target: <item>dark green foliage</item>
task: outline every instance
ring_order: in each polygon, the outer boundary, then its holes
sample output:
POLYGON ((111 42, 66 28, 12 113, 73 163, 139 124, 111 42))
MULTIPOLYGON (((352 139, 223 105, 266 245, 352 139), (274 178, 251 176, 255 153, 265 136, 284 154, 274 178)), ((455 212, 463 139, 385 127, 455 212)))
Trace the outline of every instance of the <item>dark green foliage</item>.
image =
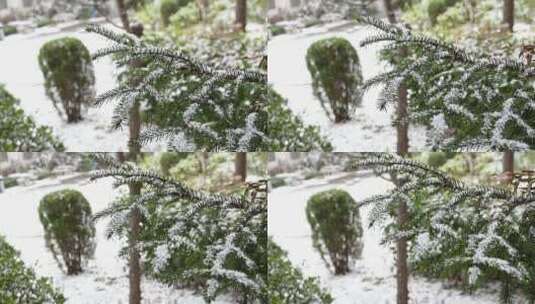
POLYGON ((189 155, 188 153, 172 152, 164 152, 160 157, 160 166, 161 170, 164 175, 169 176, 170 170, 173 167, 177 164, 183 159, 187 157, 189 155))
POLYGON ((350 271, 352 261, 360 257, 363 245, 361 239, 363 234, 363 230, 361 225, 359 212, 355 202, 348 192, 341 190, 327 190, 314 195, 307 201, 306 213, 312 232, 313 245, 318 250, 328 267, 331 267, 336 275, 343 275, 350 271))
POLYGON ((162 0, 160 6, 160 11, 162 22, 164 27, 167 27, 169 25, 170 17, 174 15, 175 13, 179 11, 179 9, 187 5, 190 1, 191 0, 162 0))
POLYGON ((482 50, 466 50, 454 44, 413 32, 403 26, 389 24, 375 18, 363 17, 361 21, 373 27, 379 32, 361 41, 361 46, 379 43, 388 43, 383 52, 394 69, 367 80, 364 85, 364 91, 383 83, 385 86, 379 98, 379 108, 384 109, 397 102, 400 85, 405 85, 409 91, 409 119, 428 127, 427 143, 434 149, 453 150, 483 149, 492 150, 519 150, 528 149, 535 146, 535 114, 533 103, 535 91, 532 85, 535 70, 517 58, 486 53, 482 50), (406 56, 398 56, 402 50, 406 56))
POLYGON ((413 271, 434 278, 448 279, 457 283, 466 290, 471 291, 488 283, 500 282, 502 287, 502 303, 511 303, 513 295, 520 289, 529 297, 533 298, 534 268, 534 249, 533 244, 535 217, 532 206, 535 201, 535 196, 519 194, 509 188, 466 183, 450 176, 442 171, 417 161, 401 158, 391 154, 378 153, 367 155, 365 160, 355 158, 352 167, 361 170, 373 170, 379 174, 402 176, 404 180, 403 186, 398 187, 360 202, 359 206, 372 205, 373 210, 377 210, 375 218, 391 219, 385 230, 385 241, 393 241, 402 236, 410 241, 410 256, 413 271), (401 200, 409 206, 409 222, 401 227, 397 225, 391 211, 395 209, 401 200))
POLYGON ((445 152, 433 152, 428 154, 427 164, 432 167, 438 168, 445 164, 448 160, 449 158, 447 153, 445 152))
POLYGON ((11 25, 5 25, 3 31, 4 29, 4 35, 7 36, 19 33, 16 27, 11 25))
POLYGON ((77 171, 82 172, 88 172, 94 169, 96 164, 90 154, 83 154, 82 153, 81 158, 78 164, 77 171))
POLYGON ((328 304, 333 302, 332 296, 324 289, 320 287, 319 279, 314 277, 305 277, 300 270, 292 265, 287 256, 287 253, 281 248, 270 238, 268 242, 268 270, 269 284, 268 288, 269 298, 269 303, 274 304, 328 304))
POLYGON ((59 266, 69 275, 75 275, 83 272, 82 266, 85 261, 93 256, 96 243, 94 243, 95 229, 93 222, 91 220, 92 215, 91 208, 88 202, 80 192, 73 190, 63 190, 48 194, 42 199, 39 205, 39 216, 45 232, 45 238, 47 246, 51 251, 59 266))
POLYGON ((287 185, 287 183, 285 179, 281 177, 275 177, 277 176, 273 177, 270 180, 272 188, 275 188, 285 186, 287 185))
POLYGON ((264 181, 243 187, 236 193, 216 193, 194 190, 176 179, 165 177, 158 173, 138 168, 128 163, 116 164, 109 159, 102 160, 111 166, 110 170, 95 172, 93 178, 114 177, 119 185, 135 182, 143 183, 147 191, 139 196, 121 198, 94 216, 95 221, 106 216, 111 218, 107 236, 127 236, 129 212, 136 209, 142 214, 142 224, 140 247, 146 258, 146 273, 167 284, 178 286, 184 285, 201 289, 207 302, 212 302, 219 294, 231 292, 237 296, 237 303, 267 303, 267 185, 264 181))
POLYGON ((429 17, 430 20, 433 25, 436 23, 437 17, 445 12, 450 7, 454 5, 459 0, 429 0, 427 10, 429 17))
POLYGON ((42 18, 38 18, 36 22, 36 25, 38 28, 47 26, 52 25, 55 23, 52 19, 45 17, 40 17, 42 18))
POLYGON ((249 40, 260 41, 256 39, 231 39, 230 44, 227 39, 191 44, 189 40, 180 44, 180 50, 174 46, 166 48, 158 47, 153 41, 137 39, 129 35, 119 34, 102 27, 92 26, 86 29, 108 38, 114 43, 111 47, 99 51, 94 55, 95 59, 103 56, 114 55, 117 65, 126 68, 130 81, 120 81, 120 86, 101 95, 96 99, 95 104, 100 104, 112 100, 119 101, 114 109, 113 128, 121 128, 128 120, 130 107, 137 101, 147 110, 142 114, 147 126, 141 131, 140 140, 141 145, 156 141, 167 141, 169 150, 183 152, 197 150, 255 151, 266 148, 267 118, 267 76, 264 70, 252 65, 243 54, 260 53, 255 49, 251 50, 246 47, 249 40), (222 57, 226 58, 232 63, 220 61, 222 57), (192 57, 203 58, 203 62, 198 61, 192 57), (240 67, 229 68, 231 64, 240 67))
POLYGON ((292 112, 286 105, 286 100, 279 94, 270 88, 269 91, 269 101, 268 109, 269 117, 268 126, 270 142, 269 145, 269 151, 285 151, 304 152, 317 150, 322 151, 332 151, 333 147, 326 137, 322 136, 318 126, 306 126, 300 118, 292 113, 292 112))
POLYGON ((60 304, 65 302, 64 296, 57 290, 53 287, 49 279, 37 277, 32 269, 26 267, 23 262, 19 257, 19 253, 10 245, 6 242, 3 236, 0 236, 0 303, 7 304, 32 303, 39 304, 60 304))
POLYGON ((272 36, 274 36, 281 35, 286 33, 286 29, 282 26, 276 25, 271 25, 269 28, 270 31, 272 36))
POLYGON ((13 187, 18 186, 18 182, 16 178, 14 178, 6 177, 4 180, 4 186, 6 189, 9 188, 13 187))
POLYGON ((19 108, 17 100, 0 84, 0 151, 28 151, 37 152, 47 150, 63 151, 65 149, 63 145, 52 133, 51 129, 47 127, 38 127, 32 118, 25 115, 24 111, 19 108))
POLYGON ((360 90, 363 80, 358 55, 350 42, 342 38, 328 38, 313 43, 309 48, 306 56, 307 66, 311 75, 314 94, 320 101, 322 106, 330 117, 336 123, 343 122, 349 120, 354 110, 361 102, 361 95, 360 90))
POLYGON ((89 52, 82 42, 76 38, 67 37, 50 41, 43 45, 39 53, 39 64, 45 80, 45 88, 47 96, 51 99, 55 107, 59 110, 57 104, 61 104, 69 123, 82 120, 81 110, 83 105, 87 105, 95 99, 95 79, 91 57, 89 52))

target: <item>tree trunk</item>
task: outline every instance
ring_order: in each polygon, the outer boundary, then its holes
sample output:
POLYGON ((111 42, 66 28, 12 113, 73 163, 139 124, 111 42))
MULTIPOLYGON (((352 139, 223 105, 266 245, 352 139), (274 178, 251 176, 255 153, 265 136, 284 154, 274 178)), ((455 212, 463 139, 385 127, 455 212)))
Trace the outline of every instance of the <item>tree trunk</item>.
POLYGON ((238 30, 244 32, 246 31, 247 19, 247 0, 236 0, 236 6, 235 10, 236 16, 236 20, 235 22, 238 30))
POLYGON ((120 19, 123 27, 125 31, 130 32, 131 32, 129 18, 127 8, 124 0, 116 0, 117 7, 120 19))
MULTIPOLYGON (((129 224, 130 233, 129 234, 129 285, 129 304, 141 304, 141 278, 140 255, 137 247, 140 229, 140 225, 141 217, 138 209, 133 209, 130 215, 129 224)), ((140 151, 139 139, 141 122, 140 113, 140 105, 136 101, 130 110, 129 125, 129 136, 128 149, 129 147, 128 159, 133 162, 137 161, 140 151)), ((132 33, 139 37, 143 35, 143 29, 142 25, 136 25, 133 30, 130 23, 126 5, 124 0, 116 0, 118 10, 122 25, 125 31, 132 33)), ((130 196, 138 196, 141 192, 141 184, 137 183, 131 183, 129 187, 130 196)))
MULTIPOLYGON (((409 274, 407 260, 407 242, 406 238, 400 238, 396 243, 396 270, 397 292, 397 304, 408 304, 408 300, 409 296, 408 287, 409 274)), ((397 127, 397 153, 403 157, 407 156, 409 144, 408 131, 408 108, 407 91, 406 86, 402 84, 399 89, 399 97, 397 107, 397 118, 398 122, 397 127)), ((404 201, 400 201, 397 213, 397 226, 402 227, 408 222, 408 206, 404 201)), ((389 23, 396 23, 395 12, 391 0, 383 0, 386 13, 389 23)), ((400 56, 405 56, 406 50, 402 49, 400 56)), ((396 178, 396 187, 401 186, 396 178)))
POLYGON ((503 172, 505 176, 504 183, 509 184, 511 183, 513 177, 514 169, 514 152, 512 151, 505 151, 503 155, 502 164, 502 166, 503 172))
POLYGON ((395 11, 392 3, 391 0, 383 0, 384 7, 387 18, 387 20, 391 23, 396 23, 395 11))
POLYGON ((205 19, 208 13, 209 7, 209 1, 207 0, 196 0, 196 2, 199 12, 199 18, 201 21, 205 19))
POLYGON ((504 0, 503 11, 503 23, 507 25, 507 28, 509 32, 513 32, 514 20, 514 0, 504 0))
POLYGON ((244 152, 237 152, 235 158, 235 174, 236 178, 240 180, 241 182, 245 182, 247 175, 247 154, 244 152))

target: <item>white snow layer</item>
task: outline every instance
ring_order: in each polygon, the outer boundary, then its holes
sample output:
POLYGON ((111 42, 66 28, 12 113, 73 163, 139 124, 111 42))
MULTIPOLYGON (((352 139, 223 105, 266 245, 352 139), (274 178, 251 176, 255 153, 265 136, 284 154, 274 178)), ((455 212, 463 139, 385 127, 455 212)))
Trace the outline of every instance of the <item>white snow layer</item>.
MULTIPOLYGON (((22 260, 40 276, 51 277, 55 287, 59 288, 68 299, 67 303, 78 304, 105 304, 128 303, 128 271, 125 260, 117 257, 122 244, 117 240, 108 240, 105 236, 105 231, 108 221, 103 220, 96 223, 96 233, 97 245, 94 258, 90 262, 83 274, 75 276, 68 276, 61 272, 49 251, 45 248, 44 232, 38 216, 38 205, 42 197, 51 192, 68 188, 81 191, 90 203, 93 214, 105 208, 119 193, 112 185, 113 179, 105 179, 89 183, 87 177, 68 176, 61 179, 51 179, 40 181, 30 187, 14 187, 0 194, 0 234, 4 235, 10 244, 20 251, 22 260)), ((174 303, 197 304, 205 303, 202 296, 186 289, 181 290, 168 287, 145 277, 142 280, 142 291, 143 303, 174 303)), ((225 296, 218 299, 217 303, 228 304, 233 302, 231 298, 225 296)))
MULTIPOLYGON (((382 179, 375 177, 361 177, 344 174, 340 174, 326 179, 320 179, 310 180, 298 186, 291 186, 276 188, 269 195, 268 208, 269 223, 268 232, 281 247, 286 250, 293 265, 300 267, 307 276, 320 276, 321 284, 329 290, 338 304, 367 304, 371 303, 394 304, 396 299, 395 258, 391 249, 387 246, 380 245, 381 233, 379 229, 368 228, 368 208, 361 208, 362 225, 364 229, 363 241, 364 245, 361 259, 357 260, 354 269, 350 274, 342 276, 335 276, 327 269, 318 252, 313 248, 312 244, 310 227, 307 221, 305 211, 306 203, 310 196, 318 192, 334 188, 342 189, 348 191, 356 201, 384 192, 391 184, 382 179)), ((446 288, 441 282, 428 280, 424 278, 411 276, 409 284, 410 304, 491 304, 499 302, 499 298, 494 290, 478 291, 471 295, 465 294, 459 290, 446 288)))
MULTIPOLYGON (((306 53, 309 46, 316 41, 326 38, 335 37, 341 37, 350 41, 357 51, 359 58, 364 79, 368 79, 386 70, 386 66, 378 59, 378 47, 372 46, 361 48, 358 43, 373 32, 363 27, 340 22, 336 22, 321 26, 308 28, 299 33, 276 36, 269 41, 268 48, 268 81, 279 94, 288 99, 288 104, 294 113, 300 116, 306 124, 319 125, 321 130, 331 141, 336 152, 347 152, 372 151, 378 152, 387 151, 395 151, 396 139, 396 130, 392 125, 391 118, 394 108, 390 107, 388 112, 380 111, 377 107, 377 100, 382 87, 374 87, 364 95, 361 106, 357 108, 354 117, 350 122, 342 124, 335 124, 329 120, 317 99, 313 95, 310 75, 306 65, 306 53)), ((425 129, 421 127, 411 126, 409 131, 410 145, 411 150, 417 150, 425 145, 425 129)))

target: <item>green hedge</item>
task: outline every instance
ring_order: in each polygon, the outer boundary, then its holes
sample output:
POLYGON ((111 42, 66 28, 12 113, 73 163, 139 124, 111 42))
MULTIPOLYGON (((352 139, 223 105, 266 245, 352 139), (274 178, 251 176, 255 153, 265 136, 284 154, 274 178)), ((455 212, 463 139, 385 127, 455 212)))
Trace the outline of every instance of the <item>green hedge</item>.
POLYGON ((319 279, 314 277, 305 277, 299 269, 294 267, 289 260, 286 252, 279 247, 271 238, 268 242, 268 271, 269 284, 268 288, 269 298, 269 303, 274 304, 328 304, 333 302, 333 299, 329 292, 319 286, 319 279))
POLYGON ((307 202, 306 211, 307 218, 311 227, 313 244, 314 248, 318 250, 328 267, 333 268, 335 275, 342 275, 348 273, 351 268, 351 262, 360 257, 363 246, 361 239, 363 234, 359 212, 353 199, 346 191, 336 189, 321 192, 313 195, 307 202))
POLYGON ((4 237, 0 236, 0 303, 7 304, 32 303, 33 304, 64 303, 66 298, 56 289, 52 285, 49 279, 37 277, 35 273, 32 269, 26 267, 21 259, 17 251, 5 241, 4 237))
POLYGON ((328 152, 333 150, 333 146, 326 137, 321 134, 318 126, 308 126, 287 107, 285 99, 270 87, 268 90, 268 97, 269 101, 268 106, 269 119, 268 124, 268 129, 270 141, 269 144, 269 151, 288 151, 297 152, 320 151, 324 151, 328 152))
POLYGON ((0 151, 27 151, 38 152, 48 150, 63 151, 65 148, 58 138, 54 136, 51 129, 43 126, 39 127, 31 117, 25 115, 24 111, 18 105, 18 100, 5 89, 4 86, 0 85, 0 151))
POLYGON ((95 228, 92 219, 92 215, 91 208, 88 202, 80 192, 73 190, 61 190, 46 195, 40 202, 38 211, 41 222, 45 232, 45 238, 47 246, 51 251, 60 267, 65 270, 68 275, 75 275, 83 272, 83 262, 92 257, 95 247, 94 239, 95 233, 95 228))
POLYGON ((354 110, 361 102, 361 93, 360 88, 363 82, 363 78, 360 67, 359 58, 355 49, 348 40, 341 38, 328 38, 317 41, 310 46, 307 52, 306 59, 308 69, 312 79, 313 93, 319 100, 329 116, 336 123, 344 122, 349 120, 354 110))
POLYGON ((187 5, 191 1, 189 0, 162 0, 161 4, 160 5, 160 12, 162 20, 163 27, 167 27, 169 24, 171 16, 172 16, 176 13, 183 7, 187 5))
POLYGON ((83 105, 88 105, 95 99, 95 78, 92 61, 89 51, 79 39, 70 37, 66 37, 53 40, 48 42, 41 47, 38 58, 40 68, 43 74, 45 81, 45 90, 47 95, 52 101, 57 109, 60 103, 69 123, 82 120, 82 115, 81 110, 83 105))

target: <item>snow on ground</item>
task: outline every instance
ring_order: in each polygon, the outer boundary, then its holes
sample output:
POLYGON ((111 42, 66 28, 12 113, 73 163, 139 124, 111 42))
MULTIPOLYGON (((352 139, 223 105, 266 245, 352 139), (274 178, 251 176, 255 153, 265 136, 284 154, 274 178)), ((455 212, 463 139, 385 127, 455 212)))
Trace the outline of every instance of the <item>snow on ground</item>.
MULTIPOLYGON (((10 188, 5 192, 0 194, 0 233, 6 237, 7 241, 19 251, 24 262, 35 270, 38 275, 52 278, 54 285, 60 289, 68 299, 67 303, 78 304, 105 304, 128 303, 128 281, 126 263, 117 256, 122 244, 118 241, 106 239, 104 233, 108 220, 102 220, 96 224, 97 245, 94 259, 90 261, 86 273, 70 277, 61 272, 49 251, 45 248, 44 233, 38 215, 38 204, 42 197, 48 193, 67 188, 81 191, 90 203, 94 213, 99 211, 106 207, 119 193, 112 185, 112 179, 105 179, 95 182, 88 182, 88 177, 72 175, 60 178, 43 180, 31 186, 10 188)), ((143 303, 174 303, 197 304, 204 303, 201 295, 195 294, 189 290, 181 290, 173 289, 146 278, 142 279, 142 289, 143 303)), ((224 304, 232 303, 231 299, 223 297, 217 302, 224 304)))
MULTIPOLYGON (((380 245, 381 233, 379 229, 368 229, 368 208, 361 209, 362 224, 364 231, 363 241, 364 245, 362 256, 357 262, 352 273, 344 276, 334 276, 325 266, 319 254, 312 246, 310 226, 307 221, 305 211, 306 203, 310 196, 318 192, 334 188, 342 189, 348 191, 356 201, 366 198, 373 195, 382 193, 392 185, 381 178, 343 173, 322 179, 309 180, 298 186, 287 186, 274 189, 269 195, 269 203, 268 213, 269 221, 268 232, 281 247, 288 252, 289 258, 294 265, 300 267, 307 276, 319 276, 323 286, 327 288, 335 298, 335 303, 344 304, 365 304, 374 303, 387 304, 396 302, 394 257, 391 249, 386 246, 380 245)), ((464 294, 458 290, 445 288, 441 282, 437 282, 418 277, 411 277, 409 284, 410 304, 493 304, 498 302, 498 295, 490 291, 486 293, 479 291, 473 295, 464 294)))
MULTIPOLYGON (((288 100, 288 106, 308 124, 319 125, 322 131, 331 141, 334 146, 334 151, 345 152, 372 151, 395 151, 396 139, 396 133, 391 123, 392 107, 389 112, 379 111, 376 101, 382 88, 374 88, 368 91, 364 96, 361 107, 357 108, 356 113, 352 121, 344 124, 334 124, 327 117, 318 100, 313 96, 310 75, 306 65, 305 57, 308 47, 314 42, 320 39, 332 37, 340 37, 348 39, 356 49, 359 56, 364 78, 368 79, 385 70, 385 66, 377 58, 378 49, 374 46, 363 48, 359 47, 359 42, 372 33, 371 31, 360 26, 339 22, 316 27, 308 28, 299 33, 276 36, 271 39, 268 45, 268 80, 275 90, 288 100)), ((425 145, 425 129, 421 127, 411 126, 409 135, 411 150, 417 150, 425 145)))
MULTIPOLYGON (((52 103, 45 95, 44 79, 38 64, 38 54, 42 45, 51 40, 68 36, 79 38, 92 53, 108 45, 110 42, 96 34, 86 33, 79 28, 61 31, 56 27, 44 27, 33 33, 8 36, 0 44, 0 80, 13 95, 21 101, 20 105, 28 115, 32 116, 39 125, 51 126, 56 134, 65 144, 67 151, 72 152, 120 151, 127 149, 127 128, 121 131, 110 130, 113 102, 98 108, 90 108, 84 116, 84 121, 76 124, 68 124, 58 114, 52 103)), ((94 62, 96 81, 97 94, 103 93, 115 86, 113 66, 110 58, 104 58, 94 62)))

